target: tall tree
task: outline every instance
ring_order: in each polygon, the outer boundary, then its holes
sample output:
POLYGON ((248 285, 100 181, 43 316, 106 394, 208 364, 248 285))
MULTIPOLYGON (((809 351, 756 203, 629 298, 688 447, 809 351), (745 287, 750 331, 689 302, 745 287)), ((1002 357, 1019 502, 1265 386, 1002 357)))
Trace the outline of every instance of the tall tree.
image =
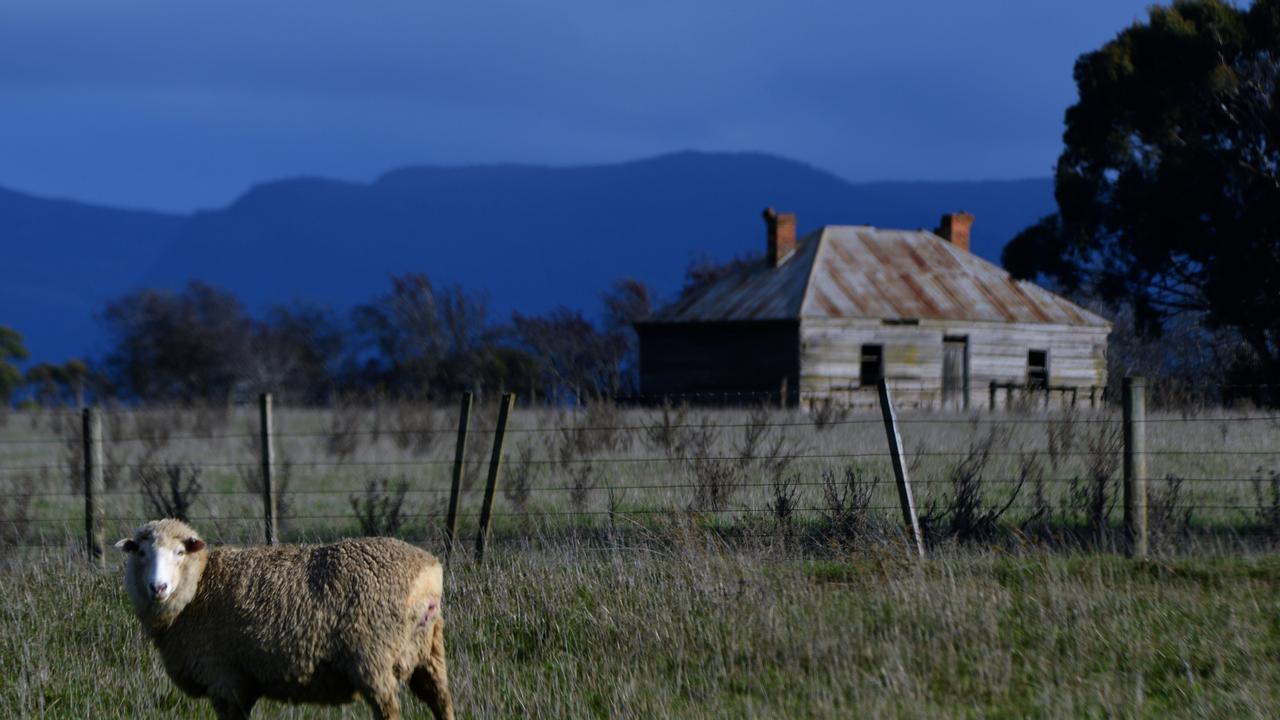
POLYGON ((0 326, 0 404, 9 404, 15 389, 23 383, 23 375, 14 362, 28 358, 28 353, 23 343, 23 338, 21 334, 11 328, 0 326))
POLYGON ((192 282, 180 293, 157 290, 137 291, 109 303, 101 317, 115 345, 107 359, 107 368, 119 388, 129 395, 148 400, 226 399, 247 377, 254 326, 238 299, 226 292, 199 282, 192 282))
POLYGON ((1065 147, 1056 168, 1057 213, 1022 232, 1004 249, 1003 264, 1016 276, 1047 275, 1069 289, 1084 288, 1109 301, 1131 304, 1139 329, 1152 330, 1173 313, 1201 313, 1212 327, 1235 329, 1248 344, 1266 375, 1280 371, 1280 0, 1259 0, 1246 10, 1219 0, 1187 0, 1151 8, 1147 22, 1133 25, 1099 49, 1078 58, 1074 73, 1080 100, 1066 112, 1065 147))

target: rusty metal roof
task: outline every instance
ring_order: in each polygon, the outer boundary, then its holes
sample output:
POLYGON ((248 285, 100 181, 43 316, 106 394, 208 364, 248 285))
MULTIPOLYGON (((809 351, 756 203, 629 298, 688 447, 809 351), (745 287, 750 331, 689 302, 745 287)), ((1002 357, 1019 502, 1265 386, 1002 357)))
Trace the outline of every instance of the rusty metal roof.
POLYGON ((794 319, 803 318, 923 319, 1048 324, 1107 327, 1109 321, 1031 283, 1012 279, 1006 271, 927 231, 888 230, 865 226, 828 226, 802 239, 794 253, 775 269, 761 263, 728 276, 693 297, 661 309, 649 322, 685 322, 794 319))

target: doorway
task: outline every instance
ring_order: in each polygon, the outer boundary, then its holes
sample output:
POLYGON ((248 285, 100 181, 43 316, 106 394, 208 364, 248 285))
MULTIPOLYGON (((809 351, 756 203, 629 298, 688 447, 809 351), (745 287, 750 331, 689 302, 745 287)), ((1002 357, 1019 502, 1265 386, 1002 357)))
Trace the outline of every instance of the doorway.
POLYGON ((943 407, 947 409, 966 410, 969 406, 969 358, 967 337, 945 337, 942 370, 942 393, 943 407))

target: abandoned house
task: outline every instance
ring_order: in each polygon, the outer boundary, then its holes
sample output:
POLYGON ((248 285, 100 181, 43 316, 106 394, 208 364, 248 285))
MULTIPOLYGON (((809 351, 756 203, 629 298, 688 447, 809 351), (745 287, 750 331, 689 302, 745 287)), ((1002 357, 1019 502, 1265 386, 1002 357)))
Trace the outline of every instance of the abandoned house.
POLYGON ((810 408, 818 404, 870 405, 877 402, 876 386, 883 376, 901 405, 963 409, 1005 404, 1017 398, 1042 396, 1046 402, 1085 401, 1106 383, 1107 320, 1031 283, 1013 279, 1004 270, 968 252, 972 214, 945 214, 937 231, 881 229, 867 226, 826 226, 797 241, 795 214, 766 211, 766 258, 752 266, 742 267, 635 324, 639 336, 641 393, 647 397, 681 397, 733 402, 735 398, 769 397, 810 408))

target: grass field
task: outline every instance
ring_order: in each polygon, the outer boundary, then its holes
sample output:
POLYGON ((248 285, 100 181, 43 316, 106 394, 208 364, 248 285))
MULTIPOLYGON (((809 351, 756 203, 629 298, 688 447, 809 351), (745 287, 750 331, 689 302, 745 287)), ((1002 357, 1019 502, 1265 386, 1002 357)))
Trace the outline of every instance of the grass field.
MULTIPOLYGON (((449 622, 450 670, 461 718, 669 717, 1273 717, 1280 704, 1280 560, 1274 557, 1202 557, 1141 564, 1110 556, 1012 555, 968 552, 912 565, 893 552, 808 561, 766 550, 744 553, 709 544, 671 544, 645 552, 600 553, 568 546, 556 552, 503 553, 486 565, 462 564, 451 569, 445 607, 449 622)), ((78 557, 49 551, 6 569, 0 589, 0 717, 213 717, 206 703, 186 699, 172 687, 129 612, 116 571, 90 571, 78 557)), ((258 717, 367 717, 362 705, 327 711, 263 703, 258 717)), ((426 717, 424 708, 407 699, 408 717, 426 717)))
MULTIPOLYGON (((1119 430, 1114 413, 957 415, 903 414, 903 436, 920 505, 932 516, 930 559, 907 561, 879 416, 851 414, 820 426, 806 415, 780 411, 518 410, 508 434, 491 561, 475 565, 468 550, 492 436, 492 407, 476 412, 462 503, 464 544, 446 580, 451 676, 462 717, 1274 717, 1280 701, 1280 421, 1262 412, 1152 413, 1148 429, 1155 558, 1144 564, 1116 556, 1119 491, 1119 430)), ((74 415, 11 414, 0 435, 0 717, 213 717, 206 703, 188 700, 173 688, 128 610, 115 554, 101 572, 84 561, 74 415)), ((452 409, 396 408, 280 412, 278 450, 286 476, 285 539, 320 539, 361 533, 352 503, 380 503, 377 521, 399 520, 398 534, 437 552, 453 451, 452 409), (401 482, 405 493, 398 512, 387 510, 401 482)), ((108 541, 157 512, 141 490, 142 468, 183 468, 183 481, 199 480, 190 509, 194 524, 216 543, 259 541, 253 412, 245 409, 202 419, 200 413, 143 411, 108 414, 108 541)), ((259 717, 366 717, 363 706, 329 711, 263 704, 259 717)), ((423 708, 407 700, 408 717, 424 717, 423 708)))

